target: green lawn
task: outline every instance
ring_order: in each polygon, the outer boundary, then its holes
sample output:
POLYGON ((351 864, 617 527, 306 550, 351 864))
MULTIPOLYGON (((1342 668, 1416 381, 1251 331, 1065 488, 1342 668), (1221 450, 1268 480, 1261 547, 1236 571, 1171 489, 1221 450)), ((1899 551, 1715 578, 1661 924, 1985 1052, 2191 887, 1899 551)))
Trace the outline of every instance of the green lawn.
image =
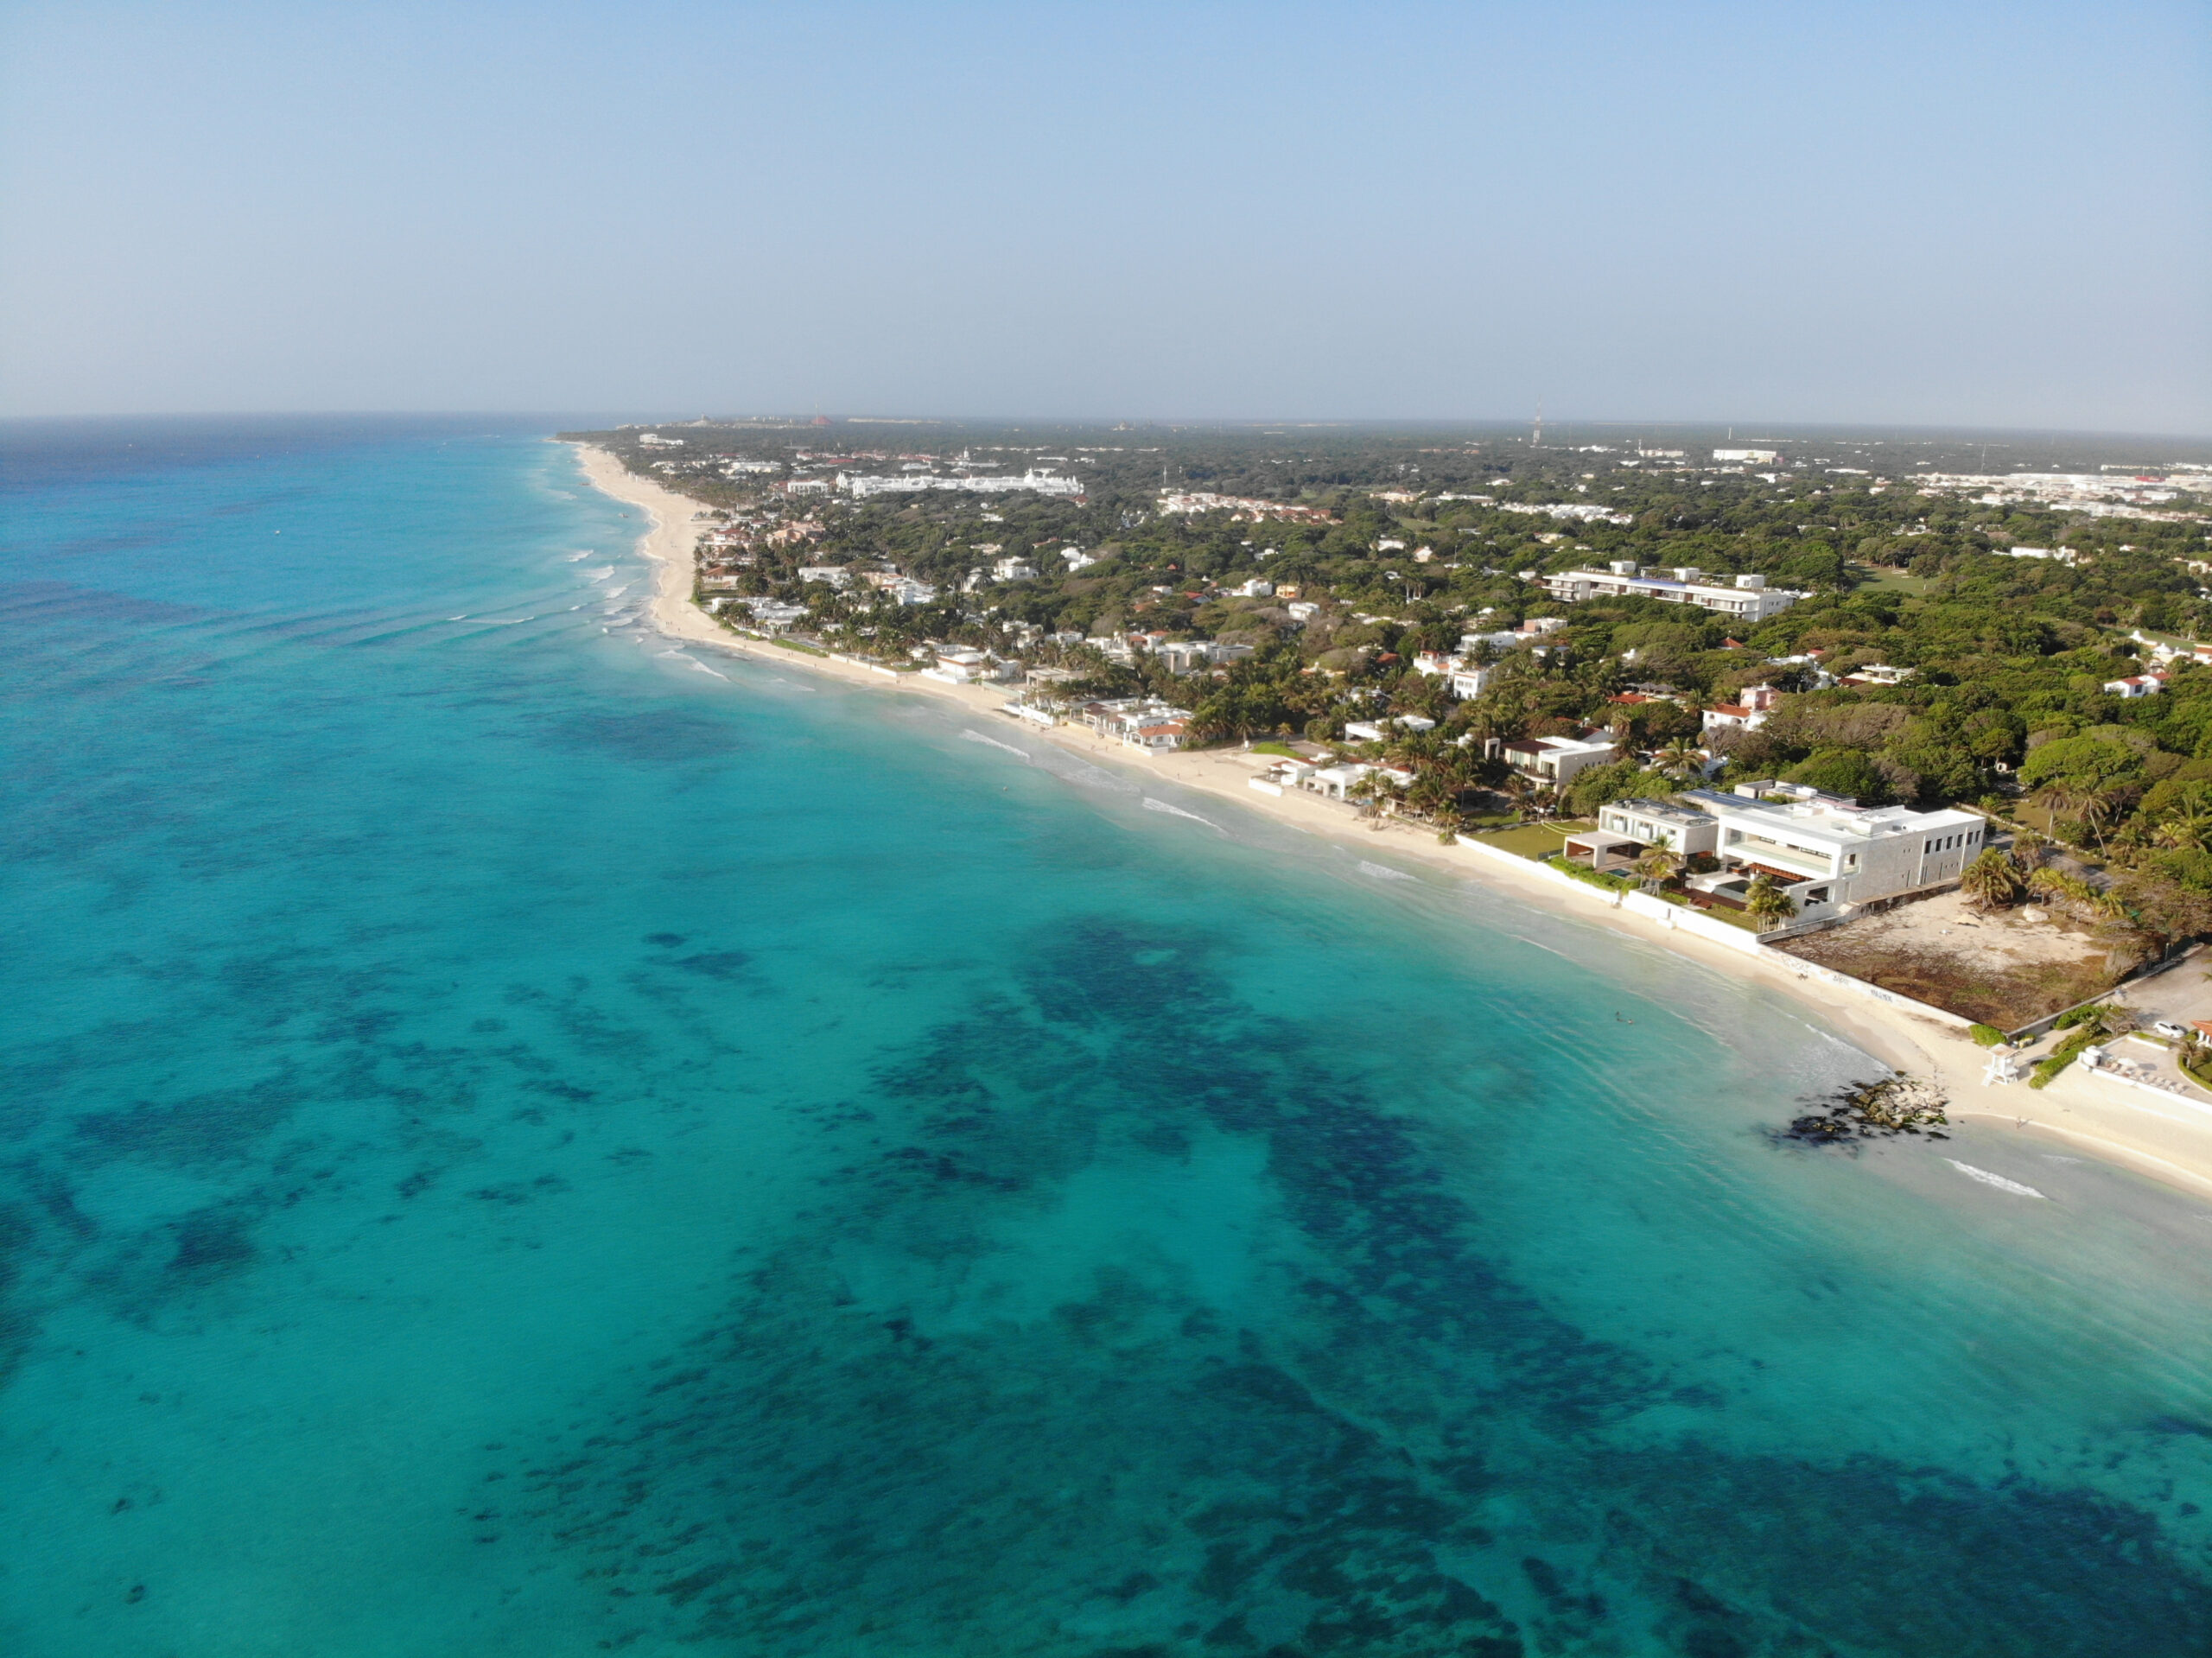
POLYGON ((1886 567, 1853 565, 1853 573, 1860 578, 1860 588, 1898 592, 1908 596, 1919 596, 1924 594, 1931 584, 1929 579, 1912 576, 1901 570, 1886 567))
POLYGON ((1529 824, 1497 833, 1484 833, 1465 837, 1535 860, 1561 851, 1566 835, 1597 827, 1593 820, 1562 820, 1553 823, 1529 824))

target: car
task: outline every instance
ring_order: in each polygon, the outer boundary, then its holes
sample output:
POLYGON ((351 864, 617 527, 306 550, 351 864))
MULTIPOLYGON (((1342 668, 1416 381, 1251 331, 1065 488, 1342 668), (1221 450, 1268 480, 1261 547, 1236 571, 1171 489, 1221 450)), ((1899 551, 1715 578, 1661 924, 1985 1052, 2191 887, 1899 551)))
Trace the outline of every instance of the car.
POLYGON ((2171 1040, 2188 1041, 2195 1033, 2190 1029, 2171 1020, 2160 1020, 2152 1022, 2151 1030, 2154 1034, 2171 1040))

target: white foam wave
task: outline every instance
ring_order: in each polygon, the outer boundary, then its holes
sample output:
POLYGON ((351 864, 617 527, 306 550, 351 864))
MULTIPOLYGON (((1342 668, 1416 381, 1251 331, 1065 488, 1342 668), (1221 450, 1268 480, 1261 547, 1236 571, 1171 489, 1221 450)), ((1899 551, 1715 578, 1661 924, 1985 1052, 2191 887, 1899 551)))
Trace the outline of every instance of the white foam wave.
POLYGON ((587 549, 569 555, 565 562, 580 562, 593 556, 596 549, 587 549))
POLYGON ((1219 825, 1198 815, 1153 797, 1147 797, 1142 799, 1142 805, 1145 810, 1174 816, 1198 823, 1224 835, 1229 833, 1219 825))
POLYGON ((992 746, 1018 756, 1027 762, 1031 758, 1027 751, 990 737, 982 733, 970 729, 963 729, 961 735, 963 740, 992 746))
POLYGON ((537 619, 533 615, 520 618, 505 619, 476 619, 480 626, 509 626, 520 625, 537 619))
POLYGON ((2046 1195, 2033 1188, 2011 1180, 2001 1176, 1953 1159, 1947 1158, 1943 1159, 1970 1179, 2012 1194, 2038 1199, 2046 1199, 2046 1195))
POLYGON ((1363 860, 1357 865, 1360 873, 1375 878, 1398 880, 1408 880, 1414 879, 1410 874, 1402 871, 1363 860))
POLYGON ((1032 763, 1064 781, 1081 786, 1123 794, 1140 792, 1139 786, 1119 774, 1087 763, 1058 748, 1048 748, 1032 757, 1032 763))
POLYGON ((594 581, 603 581, 610 578, 615 574, 615 567, 610 564, 594 570, 579 573, 582 578, 594 581))
POLYGON ((630 584, 625 584, 608 588, 602 596, 609 600, 619 599, 630 590, 630 584))
POLYGON ((728 681, 728 676, 723 675, 704 664, 695 659, 687 658, 691 667, 721 680, 728 681))
POLYGON ((2080 1166, 2084 1159, 2057 1154, 2042 1153, 2043 1159, 2063 1165, 2080 1166))

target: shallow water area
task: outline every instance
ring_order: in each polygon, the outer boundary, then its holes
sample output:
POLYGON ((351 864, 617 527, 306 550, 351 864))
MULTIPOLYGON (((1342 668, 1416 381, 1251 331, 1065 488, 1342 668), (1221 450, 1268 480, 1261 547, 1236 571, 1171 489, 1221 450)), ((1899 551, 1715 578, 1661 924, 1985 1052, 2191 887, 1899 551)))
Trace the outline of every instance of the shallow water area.
POLYGON ((2212 1637, 2212 1210, 1980 1124, 1840 1155, 1771 1141, 1799 1103, 1872 1066, 1783 997, 1362 846, 1338 846, 910 696, 855 689, 664 639, 642 623, 641 526, 537 434, 404 423, 11 432, 0 610, 9 995, 0 1006, 0 1648, 32 1655, 831 1654, 2200 1654, 2212 1637))

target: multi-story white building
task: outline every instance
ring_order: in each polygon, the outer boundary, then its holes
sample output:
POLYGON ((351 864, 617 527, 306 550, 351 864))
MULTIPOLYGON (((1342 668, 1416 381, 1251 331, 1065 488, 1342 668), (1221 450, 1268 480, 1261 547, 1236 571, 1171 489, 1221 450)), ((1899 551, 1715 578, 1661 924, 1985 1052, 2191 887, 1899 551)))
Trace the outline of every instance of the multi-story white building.
POLYGON ((1764 575, 1748 574, 1735 576, 1730 587, 1706 581, 1704 572, 1692 566, 1644 573, 1631 561, 1617 561, 1605 571, 1580 570, 1540 576, 1550 597, 1572 603, 1602 596, 1634 596, 1693 606, 1757 624, 1789 607, 1805 594, 1794 590, 1766 588, 1764 575))
POLYGON ((1029 470, 1020 475, 981 476, 914 473, 899 475, 837 474, 835 486, 859 499, 887 493, 915 493, 938 490, 992 493, 1028 491, 1052 496, 1080 497, 1084 486, 1077 478, 1029 470))
POLYGON ((1481 695, 1495 681, 1502 670, 1498 664, 1481 665, 1463 655, 1433 652, 1419 652, 1414 664, 1416 671, 1428 677, 1445 677, 1455 700, 1471 700, 1481 695))
POLYGON ((1986 823, 1977 813, 1957 810, 1923 811, 1904 807, 1865 808, 1802 785, 1766 782, 1740 785, 1732 795, 1697 789, 1681 797, 1714 820, 1718 835, 1713 850, 1724 867, 1719 873, 1695 878, 1691 884, 1725 893, 1764 873, 1797 903, 1799 919, 1820 918, 1840 909, 1955 880, 1984 848, 1986 823))
POLYGON ((1773 465, 1781 462, 1783 454, 1777 449, 1764 448, 1717 448, 1712 453, 1715 462, 1773 465))
POLYGON ((1610 739, 1589 740, 1553 736, 1503 741, 1492 738, 1489 745, 1495 758, 1502 758, 1516 772, 1534 781, 1562 789, 1578 774, 1593 765, 1611 762, 1617 747, 1610 739))
POLYGON ((1627 837, 1647 847, 1662 847, 1685 856, 1715 850, 1719 828, 1715 819, 1706 812, 1668 802, 1648 798, 1634 798, 1612 802, 1599 810, 1599 826, 1605 832, 1627 837))
POLYGON ((1173 674, 1186 674, 1212 664, 1231 663, 1253 656, 1255 647, 1246 644, 1224 644, 1213 640, 1165 641, 1154 646, 1153 652, 1173 674))

